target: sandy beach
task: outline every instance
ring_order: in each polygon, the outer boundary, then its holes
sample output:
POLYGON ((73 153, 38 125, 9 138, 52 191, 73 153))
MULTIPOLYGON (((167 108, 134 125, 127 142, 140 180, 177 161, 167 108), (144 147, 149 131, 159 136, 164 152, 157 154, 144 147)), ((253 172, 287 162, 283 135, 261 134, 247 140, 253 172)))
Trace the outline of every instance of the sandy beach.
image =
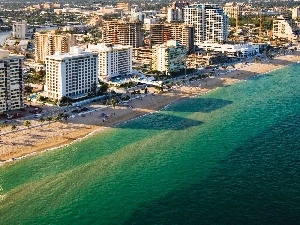
MULTIPOLYGON (((109 107, 93 103, 88 107, 94 109, 93 112, 87 113, 84 117, 80 116, 68 119, 68 123, 64 122, 53 122, 51 123, 45 122, 41 124, 35 120, 31 120, 32 127, 28 128, 20 126, 20 129, 10 133, 11 127, 1 128, 0 158, 0 162, 10 161, 13 157, 15 159, 32 153, 36 153, 72 143, 74 141, 84 137, 91 133, 103 132, 108 129, 118 124, 151 112, 154 112, 173 102, 194 96, 204 94, 218 87, 230 85, 253 76, 271 71, 295 62, 300 61, 300 52, 296 51, 284 56, 280 56, 272 60, 254 63, 239 63, 235 65, 235 68, 219 69, 219 76, 207 78, 190 82, 187 81, 179 85, 175 86, 170 90, 159 94, 143 96, 142 100, 138 98, 130 101, 130 105, 134 108, 121 106, 109 107), (109 116, 104 122, 101 114, 104 113, 109 116)), ((150 94, 156 90, 149 88, 150 94)))

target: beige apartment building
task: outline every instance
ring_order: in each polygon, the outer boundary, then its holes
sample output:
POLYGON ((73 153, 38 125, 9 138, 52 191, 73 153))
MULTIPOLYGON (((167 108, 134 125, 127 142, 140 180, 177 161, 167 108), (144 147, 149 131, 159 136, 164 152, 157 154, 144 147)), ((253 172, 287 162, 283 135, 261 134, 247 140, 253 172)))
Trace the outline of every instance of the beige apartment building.
POLYGON ((121 9, 125 11, 129 11, 130 7, 130 5, 127 1, 127 3, 123 2, 117 2, 116 8, 117 8, 121 9))
POLYGON ((69 52, 71 47, 76 45, 76 36, 72 34, 57 34, 56 31, 49 31, 51 32, 43 33, 36 33, 35 36, 35 61, 38 62, 45 62, 45 57, 49 55, 53 55, 56 52, 67 53, 69 52))
POLYGON ((283 38, 288 40, 291 42, 297 42, 299 38, 298 32, 299 28, 297 28, 292 19, 282 16, 278 16, 273 22, 273 38, 283 38))
POLYGON ((24 98, 23 89, 22 62, 22 58, 18 56, 14 56, 10 55, 8 50, 0 50, 0 113, 1 113, 22 108, 24 103, 23 100, 24 98))
POLYGON ((237 3, 232 3, 232 2, 230 3, 226 3, 224 7, 223 8, 225 14, 230 18, 237 18, 237 16, 241 16, 242 14, 242 9, 241 4, 237 3))
POLYGON ((185 58, 186 54, 186 48, 184 45, 180 45, 177 41, 173 40, 170 40, 165 43, 161 45, 159 45, 153 46, 152 57, 151 69, 159 71, 165 73, 166 75, 170 75, 172 73, 180 72, 186 68, 186 62, 185 58))

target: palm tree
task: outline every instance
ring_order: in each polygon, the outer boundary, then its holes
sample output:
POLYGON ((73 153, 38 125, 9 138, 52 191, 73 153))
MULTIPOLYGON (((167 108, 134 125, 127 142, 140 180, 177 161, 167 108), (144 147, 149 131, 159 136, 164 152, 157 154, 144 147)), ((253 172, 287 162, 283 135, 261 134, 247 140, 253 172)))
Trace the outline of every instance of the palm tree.
POLYGON ((49 125, 50 125, 50 122, 54 119, 50 116, 49 116, 45 119, 47 120, 49 125))
POLYGON ((67 123, 69 122, 67 121, 69 117, 69 115, 67 114, 63 114, 62 118, 63 116, 63 118, 66 122, 67 123))
POLYGON ((114 109, 117 103, 116 99, 111 99, 111 103, 113 107, 114 109))
POLYGON ((54 119, 55 122, 61 122, 62 118, 62 115, 58 114, 54 119))
POLYGON ((40 117, 38 120, 38 122, 42 123, 40 124, 42 125, 45 120, 43 117, 40 117))
POLYGON ((11 127, 11 131, 13 131, 17 129, 17 127, 14 123, 11 127))
POLYGON ((31 125, 31 122, 28 120, 27 119, 24 123, 24 127, 25 125, 28 129, 31 125))
POLYGON ((7 123, 3 122, 1 125, 1 128, 4 128, 8 126, 7 123))

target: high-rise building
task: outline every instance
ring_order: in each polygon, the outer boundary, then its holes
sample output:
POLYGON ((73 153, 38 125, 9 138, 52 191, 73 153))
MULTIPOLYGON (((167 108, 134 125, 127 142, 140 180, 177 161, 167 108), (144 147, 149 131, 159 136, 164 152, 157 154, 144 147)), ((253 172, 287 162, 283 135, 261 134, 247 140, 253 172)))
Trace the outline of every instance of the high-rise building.
POLYGON ((132 46, 115 45, 111 44, 100 43, 96 45, 89 45, 87 50, 98 54, 99 66, 99 77, 101 78, 108 77, 112 77, 120 75, 124 75, 132 72, 132 46))
POLYGON ((37 62, 39 61, 44 62, 47 55, 52 55, 56 52, 67 53, 69 52, 71 47, 76 45, 76 36, 72 34, 57 34, 55 30, 50 32, 44 33, 36 33, 35 36, 35 61, 37 62))
POLYGON ((186 65, 185 54, 186 56, 186 49, 184 45, 180 45, 177 41, 172 40, 168 40, 165 44, 153 46, 152 60, 151 65, 151 69, 159 71, 165 73, 166 75, 170 75, 170 74, 179 72, 185 69, 186 65))
POLYGON ((173 23, 171 24, 155 24, 151 25, 150 30, 150 37, 149 35, 150 42, 150 46, 152 46, 165 43, 169 40, 173 40, 177 41, 181 44, 186 46, 188 53, 192 53, 195 49, 194 42, 195 29, 192 25, 188 25, 180 23, 173 23))
POLYGON ((149 38, 150 42, 150 46, 152 46, 162 44, 169 40, 170 40, 170 31, 169 26, 165 25, 167 24, 159 23, 161 24, 151 24, 150 27, 150 34, 149 38))
POLYGON ((103 41, 106 43, 110 43, 124 45, 129 45, 134 47, 132 48, 137 48, 142 46, 144 45, 143 38, 144 38, 142 28, 142 23, 140 22, 131 22, 115 20, 111 20, 113 21, 105 21, 104 20, 102 30, 103 28, 103 41))
POLYGON ((282 16, 278 16, 277 18, 273 20, 273 38, 284 38, 290 41, 290 42, 294 42, 298 41, 299 37, 298 33, 298 29, 294 23, 290 18, 282 16))
POLYGON ((24 96, 23 87, 22 64, 22 58, 18 56, 13 56, 9 55, 9 50, 0 50, 0 114, 7 111, 19 109, 23 107, 24 101, 23 103, 24 96))
POLYGON ((298 7, 294 7, 292 10, 292 19, 294 19, 294 20, 298 18, 300 18, 300 6, 296 6, 298 7))
POLYGON ((46 96, 52 99, 60 100, 64 96, 72 98, 79 98, 84 97, 93 92, 97 86, 98 80, 98 54, 84 51, 76 46, 71 48, 69 53, 63 53, 57 52, 53 55, 46 56, 46 79, 45 92, 46 96))
POLYGON ((199 44, 205 41, 221 43, 227 40, 228 32, 228 16, 224 13, 222 8, 215 4, 195 4, 184 8, 184 23, 189 25, 193 25, 195 28, 195 45, 199 44))
POLYGON ((195 39, 195 27, 191 25, 181 24, 170 24, 169 26, 170 38, 171 40, 175 40, 178 41, 181 45, 185 45, 188 54, 193 53, 195 50, 195 43, 194 45, 195 39))
POLYGON ((176 1, 172 3, 171 7, 168 7, 167 10, 167 22, 171 22, 182 21, 184 20, 184 12, 183 8, 184 8, 190 4, 187 2, 180 2, 176 1))
POLYGON ((17 22, 14 24, 13 25, 13 37, 21 39, 25 39, 26 33, 28 32, 27 23, 25 20, 20 21, 22 22, 17 22))
POLYGON ((224 7, 223 8, 225 14, 230 18, 237 18, 235 17, 240 16, 242 15, 241 6, 239 3, 226 3, 224 7))

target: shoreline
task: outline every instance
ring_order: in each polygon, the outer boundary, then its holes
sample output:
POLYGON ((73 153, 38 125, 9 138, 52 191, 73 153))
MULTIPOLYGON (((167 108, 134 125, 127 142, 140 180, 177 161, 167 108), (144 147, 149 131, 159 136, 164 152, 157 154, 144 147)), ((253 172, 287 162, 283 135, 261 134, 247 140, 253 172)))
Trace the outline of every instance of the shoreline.
POLYGON ((225 86, 232 85, 238 82, 243 81, 256 76, 261 76, 284 67, 291 64, 296 63, 300 60, 300 52, 297 51, 287 55, 277 57, 269 62, 253 63, 246 65, 240 63, 240 67, 229 72, 213 78, 207 78, 196 82, 190 82, 179 87, 175 88, 171 91, 160 94, 155 94, 155 96, 148 95, 141 101, 137 99, 133 100, 131 104, 135 106, 133 110, 126 107, 117 106, 116 109, 108 107, 97 111, 95 114, 103 111, 109 115, 115 113, 117 116, 110 118, 108 121, 102 122, 98 115, 92 115, 85 117, 77 117, 69 121, 68 125, 57 122, 50 124, 44 124, 39 127, 17 132, 20 135, 9 134, 5 137, 4 135, 2 138, 12 141, 18 142, 7 147, 0 146, 0 166, 34 155, 58 149, 65 147, 109 129, 114 128, 131 120, 160 111, 172 104, 191 98, 203 95, 218 88, 225 86), (33 138, 32 142, 28 143, 29 138, 33 138))

